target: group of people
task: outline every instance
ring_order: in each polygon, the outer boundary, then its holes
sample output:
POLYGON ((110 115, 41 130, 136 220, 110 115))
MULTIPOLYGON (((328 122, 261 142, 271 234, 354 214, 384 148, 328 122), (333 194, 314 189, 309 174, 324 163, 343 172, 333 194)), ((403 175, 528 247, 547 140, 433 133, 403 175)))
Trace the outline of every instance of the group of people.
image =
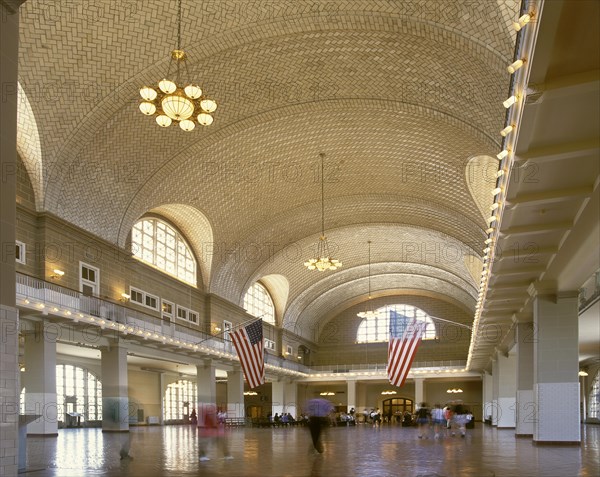
POLYGON ((463 439, 466 435, 466 430, 467 426, 473 419, 472 413, 465 408, 462 404, 446 405, 443 409, 440 404, 436 404, 432 410, 423 401, 416 412, 418 431, 418 439, 429 438, 431 428, 433 430, 435 440, 447 435, 455 436, 457 431, 463 439))

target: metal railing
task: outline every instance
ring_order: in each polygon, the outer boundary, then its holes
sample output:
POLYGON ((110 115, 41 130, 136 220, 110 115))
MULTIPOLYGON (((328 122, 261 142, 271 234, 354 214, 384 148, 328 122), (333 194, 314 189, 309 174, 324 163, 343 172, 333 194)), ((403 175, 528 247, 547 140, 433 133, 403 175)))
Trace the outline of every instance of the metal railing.
MULTIPOLYGON (((16 273, 16 292, 17 298, 30 300, 44 305, 44 313, 49 313, 61 316, 69 316, 76 319, 79 314, 87 315, 97 318, 96 324, 104 320, 103 328, 109 327, 113 324, 124 325, 128 334, 143 336, 159 336, 177 340, 198 343, 203 347, 216 351, 236 355, 235 350, 231 341, 209 334, 188 326, 168 321, 132 308, 93 296, 89 296, 77 291, 28 275, 16 273)), ((310 369, 298 363, 265 353, 265 363, 284 369, 308 373, 310 369)))
MULTIPOLYGON (((313 373, 321 373, 325 372, 332 373, 345 373, 359 371, 386 372, 387 363, 358 363, 356 364, 345 364, 331 365, 311 366, 310 371, 313 373)), ((430 361, 414 362, 411 369, 416 370, 453 368, 454 369, 466 366, 466 360, 449 360, 447 361, 430 361)))

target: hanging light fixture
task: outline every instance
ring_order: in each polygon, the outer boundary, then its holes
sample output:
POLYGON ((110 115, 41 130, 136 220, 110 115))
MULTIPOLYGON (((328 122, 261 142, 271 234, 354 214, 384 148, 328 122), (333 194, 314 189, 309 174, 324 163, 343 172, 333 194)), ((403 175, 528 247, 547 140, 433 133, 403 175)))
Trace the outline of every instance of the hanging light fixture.
MULTIPOLYGON (((372 299, 371 298, 371 242, 369 239, 368 244, 368 300, 372 299)), ((373 318, 378 316, 380 314, 376 311, 370 310, 368 307, 369 301, 367 301, 367 306, 365 311, 357 313, 357 316, 364 318, 373 318)))
POLYGON ((169 127, 174 121, 179 124, 180 128, 185 131, 192 131, 195 127, 195 119, 200 125, 207 126, 213 123, 213 118, 211 114, 218 108, 215 101, 204 96, 201 88, 196 84, 187 81, 190 77, 186 62, 187 55, 181 48, 181 0, 178 0, 178 19, 177 48, 171 52, 171 57, 165 78, 158 82, 158 88, 143 85, 140 89, 140 94, 143 100, 139 106, 140 111, 146 116, 156 116, 156 123, 162 127, 169 127), (174 79, 170 79, 172 73, 171 69, 174 62, 175 64, 174 79), (182 69, 185 69, 185 78, 182 78, 182 69))
POLYGON ((321 209, 322 215, 321 226, 321 235, 317 247, 317 258, 311 258, 303 264, 310 270, 326 271, 327 270, 335 270, 341 267, 342 263, 338 260, 330 258, 329 248, 326 236, 325 237, 324 216, 324 160, 325 154, 320 152, 321 164, 321 209))

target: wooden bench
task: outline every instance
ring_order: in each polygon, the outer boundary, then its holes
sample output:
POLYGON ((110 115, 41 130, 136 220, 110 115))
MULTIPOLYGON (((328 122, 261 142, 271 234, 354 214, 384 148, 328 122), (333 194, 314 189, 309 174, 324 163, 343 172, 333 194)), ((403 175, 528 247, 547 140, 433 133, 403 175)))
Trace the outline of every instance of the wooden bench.
POLYGON ((242 417, 237 417, 235 418, 225 418, 225 425, 228 427, 238 427, 245 426, 246 424, 246 419, 242 417))

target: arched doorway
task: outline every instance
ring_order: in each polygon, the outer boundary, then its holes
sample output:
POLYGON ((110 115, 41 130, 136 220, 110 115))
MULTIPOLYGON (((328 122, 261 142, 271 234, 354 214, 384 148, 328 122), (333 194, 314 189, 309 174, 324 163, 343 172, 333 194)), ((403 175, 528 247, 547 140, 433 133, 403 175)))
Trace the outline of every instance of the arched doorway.
POLYGON ((388 422, 401 423, 403 415, 407 412, 412 415, 414 412, 414 404, 413 400, 406 398, 389 398, 391 399, 384 400, 382 404, 382 415, 388 422))

